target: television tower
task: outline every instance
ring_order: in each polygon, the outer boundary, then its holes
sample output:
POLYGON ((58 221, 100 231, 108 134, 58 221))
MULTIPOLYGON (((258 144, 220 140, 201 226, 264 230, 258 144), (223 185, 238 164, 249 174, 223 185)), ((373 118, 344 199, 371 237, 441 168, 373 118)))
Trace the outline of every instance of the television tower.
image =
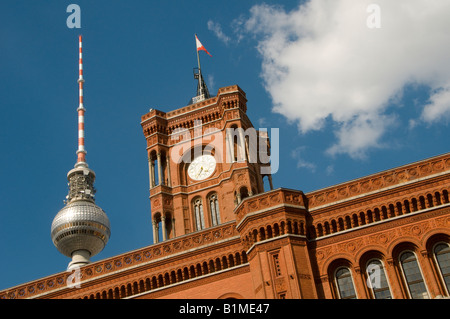
POLYGON ((77 109, 78 115, 78 140, 77 161, 73 169, 68 172, 67 177, 69 184, 69 191, 65 201, 66 206, 61 209, 55 217, 52 223, 51 230, 51 237, 54 244, 61 253, 73 259, 69 264, 68 269, 72 269, 89 263, 91 257, 103 250, 110 237, 110 223, 108 218, 104 211, 95 204, 94 196, 96 191, 94 187, 95 175, 94 171, 89 168, 86 162, 84 117, 85 111, 83 100, 83 86, 84 82, 83 75, 82 50, 82 37, 80 34, 79 39, 79 76, 78 80, 79 88, 79 105, 77 109))

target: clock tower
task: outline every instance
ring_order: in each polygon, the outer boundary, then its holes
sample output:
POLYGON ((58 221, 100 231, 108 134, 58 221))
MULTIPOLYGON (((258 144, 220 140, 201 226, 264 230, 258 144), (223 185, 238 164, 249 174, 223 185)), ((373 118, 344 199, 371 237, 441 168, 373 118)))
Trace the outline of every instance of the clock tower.
POLYGON ((247 106, 246 93, 236 85, 218 89, 217 96, 200 99, 192 99, 190 105, 166 113, 153 108, 141 118, 141 124, 147 143, 151 211, 154 243, 219 225, 236 219, 234 209, 246 197, 264 192, 264 179, 267 178, 271 189, 272 185, 269 160, 270 148, 267 132, 256 130, 246 114, 247 106))

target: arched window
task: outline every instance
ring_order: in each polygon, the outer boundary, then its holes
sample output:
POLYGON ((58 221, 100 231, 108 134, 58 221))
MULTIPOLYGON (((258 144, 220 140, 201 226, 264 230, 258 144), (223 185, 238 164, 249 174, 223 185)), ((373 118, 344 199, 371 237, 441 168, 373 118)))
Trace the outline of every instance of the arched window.
POLYGON ((242 128, 238 128, 237 125, 233 125, 227 129, 226 135, 227 145, 227 150, 229 162, 231 163, 244 160, 243 151, 246 145, 242 145, 246 141, 240 138, 243 137, 242 128))
POLYGON ((399 259, 405 280, 409 290, 410 295, 412 299, 428 299, 428 295, 427 291, 416 257, 412 251, 406 251, 401 254, 399 259))
POLYGON ((335 282, 336 286, 339 296, 340 299, 356 299, 356 295, 352 278, 351 273, 349 269, 345 267, 341 267, 336 270, 335 275, 335 282))
POLYGON ((437 265, 440 271, 443 280, 447 289, 447 294, 450 294, 450 248, 449 244, 440 242, 436 245, 433 250, 437 265))
POLYGON ((218 197, 216 193, 215 193, 210 196, 209 197, 209 203, 211 218, 212 226, 215 226, 220 224, 220 212, 219 208, 218 197))
POLYGON ((449 195, 447 190, 443 190, 443 203, 449 203, 449 195))
POLYGON ((241 200, 245 199, 245 198, 249 197, 249 193, 247 187, 243 186, 245 187, 241 187, 240 192, 241 200))
POLYGON ((152 223, 153 237, 153 242, 156 243, 161 242, 159 241, 163 240, 163 231, 162 222, 161 213, 158 212, 154 214, 152 223))
POLYGON ((203 211, 203 206, 201 198, 195 198, 193 202, 194 215, 196 226, 196 230, 201 230, 205 228, 204 218, 203 211))
POLYGON ((392 298, 388 282, 386 276, 384 268, 382 262, 378 259, 371 259, 367 264, 366 270, 368 278, 367 282, 368 286, 372 292, 373 297, 376 299, 390 299, 392 298))

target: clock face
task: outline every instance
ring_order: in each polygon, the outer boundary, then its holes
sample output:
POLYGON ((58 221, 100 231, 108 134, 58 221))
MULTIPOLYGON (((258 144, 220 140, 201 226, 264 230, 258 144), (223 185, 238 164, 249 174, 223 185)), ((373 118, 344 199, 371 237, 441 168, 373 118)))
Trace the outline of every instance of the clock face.
POLYGON ((189 177, 194 180, 202 180, 207 178, 212 175, 214 171, 216 166, 216 162, 214 156, 210 155, 203 155, 194 159, 190 165, 189 164, 188 173, 189 177))

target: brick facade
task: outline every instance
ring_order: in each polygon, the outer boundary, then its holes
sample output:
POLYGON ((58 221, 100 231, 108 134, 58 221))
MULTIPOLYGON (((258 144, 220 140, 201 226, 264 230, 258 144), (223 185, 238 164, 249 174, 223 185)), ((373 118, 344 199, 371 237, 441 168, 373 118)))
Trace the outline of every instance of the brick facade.
MULTIPOLYGON (((140 119, 146 141, 149 163, 150 199, 155 243, 147 247, 82 266, 79 288, 67 287, 74 273, 64 272, 1 291, 0 298, 55 298, 108 299, 131 298, 256 298, 335 299, 349 297, 368 299, 383 296, 399 299, 449 297, 449 277, 443 264, 449 256, 450 230, 450 153, 403 166, 309 193, 284 188, 264 190, 264 178, 271 180, 270 174, 260 174, 267 163, 238 157, 244 144, 248 153, 252 147, 243 135, 227 138, 226 128, 241 128, 245 130, 254 127, 246 114, 246 95, 237 85, 219 89, 216 97, 166 113, 154 109, 140 119), (213 174, 204 180, 194 180, 187 174, 188 162, 176 163, 172 158, 178 155, 185 160, 188 153, 192 160, 196 155, 185 151, 195 148, 205 151, 212 140, 221 140, 221 147, 217 147, 209 154, 225 157, 230 148, 234 148, 236 159, 217 163, 213 174), (180 143, 179 132, 188 133, 193 139, 177 153, 172 152, 180 143), (194 206, 201 202, 203 218, 201 222, 194 206), (367 281, 374 278, 381 281, 371 289, 367 281), (367 274, 374 264, 378 278, 367 274), (214 222, 215 209, 220 212, 219 223, 214 222), (200 143, 194 139, 201 136, 200 143)), ((259 142, 270 144, 259 131, 259 142)))

